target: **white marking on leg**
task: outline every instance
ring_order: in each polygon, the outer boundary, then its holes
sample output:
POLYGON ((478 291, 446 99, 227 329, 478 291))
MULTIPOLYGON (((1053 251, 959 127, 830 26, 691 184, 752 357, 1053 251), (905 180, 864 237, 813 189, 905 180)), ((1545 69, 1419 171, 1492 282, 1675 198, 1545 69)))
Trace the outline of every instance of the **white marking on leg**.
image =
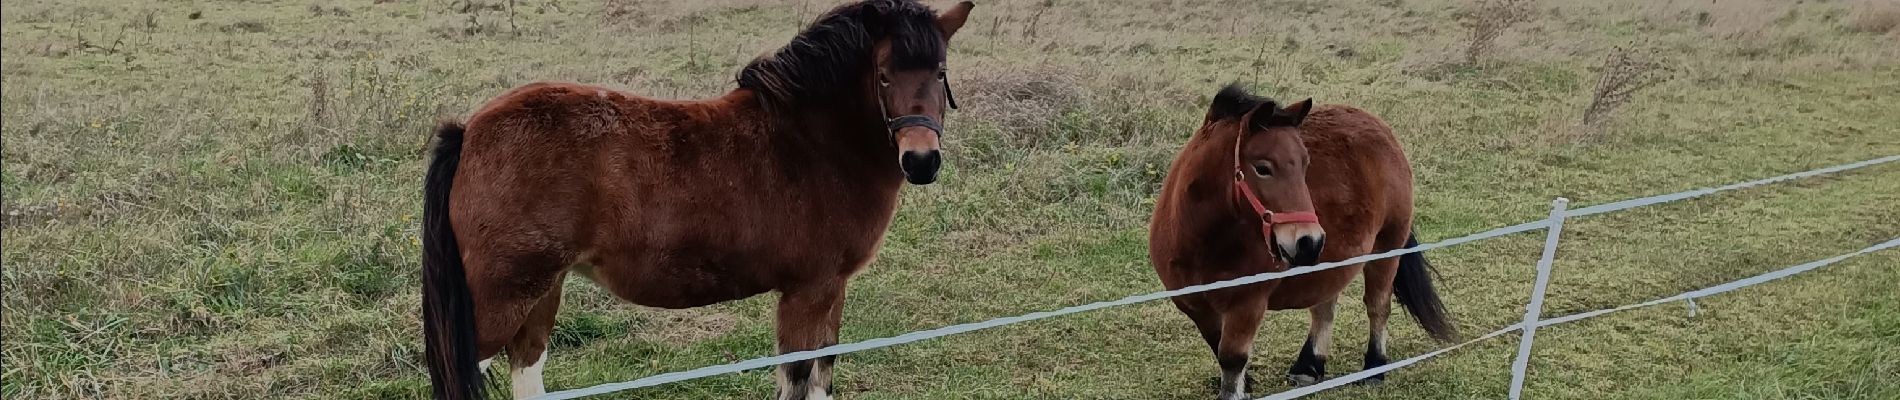
POLYGON ((1382 316, 1374 315, 1369 322, 1370 336, 1369 341, 1370 349, 1378 354, 1385 354, 1386 346, 1386 341, 1387 319, 1382 316))
POLYGON ((1391 311, 1390 306, 1390 296, 1368 296, 1366 303, 1369 322, 1368 324, 1369 330, 1368 351, 1381 355, 1386 353, 1386 338, 1387 325, 1391 311))
POLYGON ((814 385, 809 385, 806 400, 832 400, 831 395, 826 390, 824 386, 812 384, 814 385))
MULTIPOLYGON (((777 367, 774 376, 778 395, 777 400, 790 400, 798 398, 797 394, 806 389, 798 387, 792 384, 792 380, 789 373, 789 369, 782 365, 777 367)), ((780 354, 786 353, 781 350, 780 354)))
POLYGON ((546 393, 543 378, 543 369, 547 356, 545 350, 542 355, 530 365, 513 369, 511 373, 512 391, 514 399, 524 399, 539 396, 546 393))
MULTIPOLYGON (((777 394, 775 398, 779 400, 794 399, 795 388, 791 387, 790 382, 789 369, 782 364, 774 368, 774 375, 776 392, 777 394)), ((782 354, 786 353, 783 345, 776 345, 774 351, 778 354, 782 354)))
POLYGON ((1223 370, 1220 392, 1218 398, 1220 400, 1241 400, 1248 399, 1245 386, 1246 375, 1244 367, 1231 371, 1223 370))
MULTIPOLYGON (((1310 351, 1313 357, 1323 366, 1329 358, 1332 341, 1332 331, 1334 323, 1336 301, 1327 301, 1309 308, 1310 319, 1308 341, 1302 351, 1301 357, 1305 357, 1305 352, 1310 351)), ((1319 371, 1304 370, 1300 372, 1289 372, 1287 378, 1293 382, 1295 386, 1304 386, 1316 383, 1325 378, 1319 371)), ((1297 360, 1295 364, 1296 369, 1305 366, 1297 360)))
POLYGON ((774 375, 780 395, 778 399, 829 400, 833 399, 829 392, 831 375, 831 365, 817 360, 813 360, 807 376, 797 385, 793 385, 787 368, 779 368, 774 375), (799 393, 803 393, 803 397, 798 396, 799 393))
POLYGON ((1373 343, 1378 354, 1386 354, 1386 335, 1383 329, 1382 329, 1374 333, 1374 338, 1373 343))
POLYGON ((786 372, 781 368, 774 374, 775 380, 775 386, 781 395, 776 398, 781 400, 791 397, 786 393, 790 393, 789 385, 786 372))
POLYGON ((812 366, 811 371, 806 380, 806 384, 809 385, 806 400, 831 400, 833 396, 828 392, 831 386, 832 372, 832 364, 825 359, 819 359, 817 360, 812 360, 812 366))
MULTIPOLYGON (((1365 368, 1371 368, 1376 367, 1375 362, 1382 365, 1390 360, 1386 357, 1386 330, 1388 318, 1390 314, 1389 303, 1381 304, 1369 301, 1368 304, 1369 329, 1368 347, 1365 368)), ((1382 373, 1359 382, 1366 385, 1377 385, 1384 383, 1384 374, 1382 373)))
POLYGON ((1332 331, 1334 323, 1334 312, 1336 302, 1329 301, 1311 308, 1312 321, 1310 326, 1309 337, 1313 338, 1313 353, 1323 359, 1329 358, 1332 342, 1332 331))

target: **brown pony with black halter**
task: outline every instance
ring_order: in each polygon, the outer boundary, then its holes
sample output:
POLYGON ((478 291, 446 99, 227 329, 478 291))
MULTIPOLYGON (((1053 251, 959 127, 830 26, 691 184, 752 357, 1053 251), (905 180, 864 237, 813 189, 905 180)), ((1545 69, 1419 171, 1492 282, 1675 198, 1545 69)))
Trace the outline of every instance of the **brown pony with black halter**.
MULTIPOLYGON (((541 371, 559 303, 562 277, 572 270, 634 304, 670 308, 697 307, 777 290, 777 350, 782 353, 816 349, 837 343, 846 281, 872 261, 895 210, 902 183, 929 184, 937 178, 942 115, 950 101, 944 66, 947 41, 963 25, 973 4, 963 1, 941 15, 911 0, 870 0, 840 6, 819 17, 784 48, 751 62, 737 76, 738 88, 720 97, 695 101, 661 101, 593 86, 544 82, 520 87, 486 103, 463 124, 442 125, 425 184, 423 280, 426 357, 437 399, 483 398, 482 371, 488 360, 505 350, 513 369, 513 394, 518 398, 543 394, 541 371)), ((829 399, 832 358, 781 364, 777 371, 779 399, 829 399)))
MULTIPOLYGON (((1284 107, 1230 85, 1217 93, 1201 128, 1195 133, 1171 167, 1151 221, 1150 258, 1165 287, 1171 289, 1326 262, 1417 245, 1412 233, 1413 206, 1411 170, 1388 125, 1364 110, 1342 105, 1313 106, 1310 99, 1284 107)), ((1219 400, 1246 399, 1246 367, 1253 339, 1266 310, 1309 309, 1312 321, 1306 342, 1287 376, 1299 385, 1324 380, 1335 303, 1343 288, 1363 270, 1366 277, 1365 301, 1371 333, 1363 366, 1371 368, 1385 365, 1385 327, 1393 294, 1433 337, 1446 340, 1456 334, 1432 285, 1424 257, 1417 254, 1174 298, 1173 303, 1190 318, 1213 351, 1222 370, 1219 400)))

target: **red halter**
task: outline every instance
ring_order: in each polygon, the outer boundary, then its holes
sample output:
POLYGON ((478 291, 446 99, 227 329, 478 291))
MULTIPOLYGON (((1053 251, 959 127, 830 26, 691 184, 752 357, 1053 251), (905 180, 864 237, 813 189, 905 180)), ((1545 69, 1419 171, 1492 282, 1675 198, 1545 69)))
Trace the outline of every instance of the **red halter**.
POLYGON ((1269 247, 1273 246, 1272 240, 1273 236, 1272 228, 1273 224, 1298 223, 1320 223, 1317 214, 1313 212, 1276 212, 1269 210, 1254 192, 1245 184, 1245 166, 1240 157, 1241 142, 1246 136, 1246 127, 1243 123, 1241 134, 1235 145, 1235 178, 1233 182, 1233 190, 1236 194, 1237 200, 1244 201, 1260 219, 1262 228, 1263 238, 1269 247))

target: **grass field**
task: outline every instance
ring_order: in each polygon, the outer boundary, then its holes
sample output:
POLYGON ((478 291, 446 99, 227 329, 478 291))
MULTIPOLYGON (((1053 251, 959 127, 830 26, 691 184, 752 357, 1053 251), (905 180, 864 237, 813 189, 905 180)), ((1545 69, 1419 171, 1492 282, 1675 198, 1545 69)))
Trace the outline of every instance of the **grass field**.
MULTIPOLYGON (((4 221, 4 357, 0 396, 28 398, 416 398, 428 393, 418 326, 418 196, 429 127, 514 86, 538 80, 586 81, 659 97, 692 98, 724 93, 741 63, 778 46, 833 1, 689 0, 626 1, 530 0, 147 2, 21 0, 5 2, 0 55, 4 221)), ((965 108, 950 115, 946 173, 935 186, 908 187, 878 262, 851 285, 842 338, 854 341, 1158 290, 1144 247, 1147 215, 1164 170, 1220 85, 1235 80, 1271 96, 1361 105, 1394 125, 1417 170, 1420 239, 1431 241, 1540 218, 1557 195, 1585 205, 1776 175, 1900 153, 1900 4, 1891 0, 1541 1, 1476 64, 1462 61, 1474 2, 1442 0, 1112 1, 990 1, 982 1, 950 48, 951 79, 965 108), (1579 127, 1604 57, 1617 46, 1653 49, 1674 78, 1639 92, 1600 128, 1579 127)), ((1527 388, 1529 398, 1900 399, 1900 254, 1889 250, 1767 285, 1706 299, 1693 319, 1678 304, 1540 330, 1527 388)), ((1858 249, 1900 235, 1900 165, 1888 165, 1569 222, 1545 313, 1557 315, 1647 300, 1858 249)), ((1149 303, 842 357, 837 391, 856 399, 1209 399, 1218 369, 1186 319, 1164 303, 1149 303)), ((547 370, 549 389, 567 389, 767 355, 772 351, 770 296, 686 311, 627 306, 582 280, 570 283, 547 370)), ((1427 253, 1444 274, 1439 286, 1464 332, 1478 334, 1521 319, 1542 237, 1525 234, 1427 253)), ((1502 398, 1517 341, 1502 337, 1399 371, 1384 385, 1330 391, 1315 398, 1502 398)), ((1269 314, 1254 356, 1255 395, 1288 388, 1280 376, 1304 337, 1305 312, 1269 314)), ((606 398, 767 398, 773 389, 769 372, 757 371, 616 394, 606 398)), ((1363 306, 1342 301, 1332 373, 1355 372, 1365 340, 1363 306)), ((1404 358, 1440 347, 1403 316, 1393 323, 1392 357, 1404 358)))

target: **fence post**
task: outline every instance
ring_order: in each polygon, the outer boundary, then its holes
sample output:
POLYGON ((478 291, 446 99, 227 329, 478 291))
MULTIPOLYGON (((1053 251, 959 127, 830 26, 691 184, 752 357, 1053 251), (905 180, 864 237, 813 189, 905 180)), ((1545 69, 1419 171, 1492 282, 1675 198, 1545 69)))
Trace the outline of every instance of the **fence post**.
POLYGON ((1522 323, 1522 334, 1518 353, 1513 365, 1513 374, 1509 394, 1509 400, 1520 400, 1535 331, 1539 320, 1553 262, 1567 211, 1568 199, 1560 197, 1552 201, 1552 209, 1549 215, 1546 242, 1539 261, 1531 298, 1522 323))

